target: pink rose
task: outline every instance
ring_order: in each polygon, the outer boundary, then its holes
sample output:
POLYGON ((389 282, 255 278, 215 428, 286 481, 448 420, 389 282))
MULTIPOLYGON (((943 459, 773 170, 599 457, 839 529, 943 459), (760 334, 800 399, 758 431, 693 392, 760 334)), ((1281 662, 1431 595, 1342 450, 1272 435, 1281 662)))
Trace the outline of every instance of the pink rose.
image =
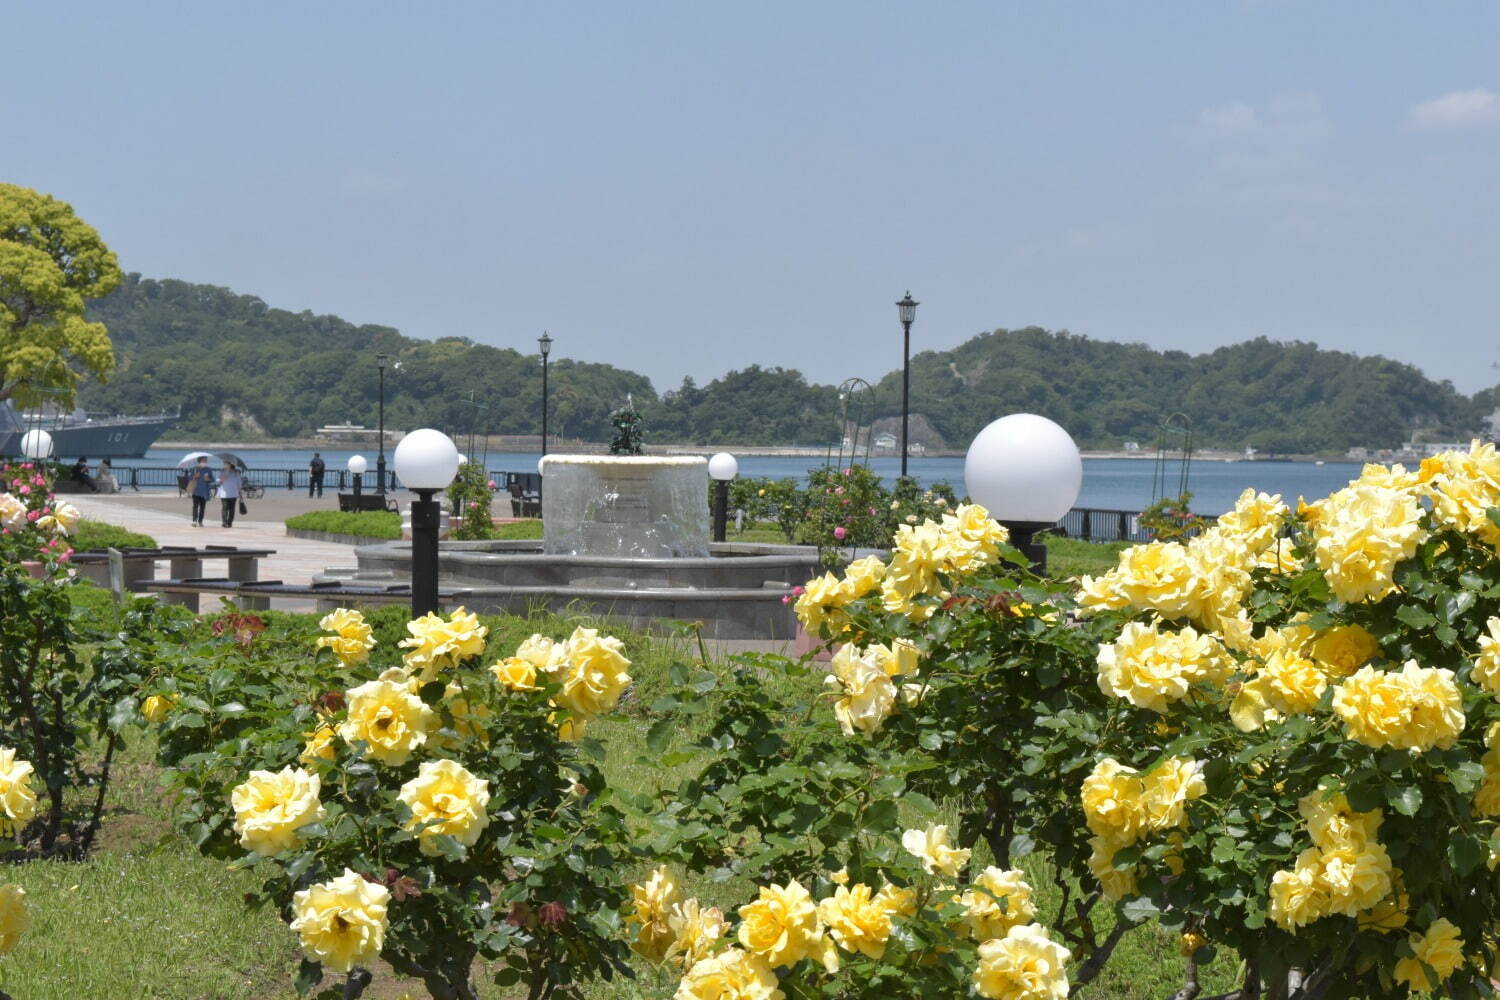
POLYGON ((833 532, 835 539, 842 540, 846 537, 847 533, 846 529, 842 526, 836 526, 833 532))

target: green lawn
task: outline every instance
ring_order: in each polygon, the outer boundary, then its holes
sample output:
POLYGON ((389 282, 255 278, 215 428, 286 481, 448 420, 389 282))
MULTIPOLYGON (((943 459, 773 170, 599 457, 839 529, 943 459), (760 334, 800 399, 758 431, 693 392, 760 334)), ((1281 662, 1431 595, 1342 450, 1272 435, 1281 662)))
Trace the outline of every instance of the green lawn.
POLYGON ((311 511, 288 518, 285 522, 286 526, 294 530, 316 531, 382 540, 396 540, 401 538, 401 515, 387 511, 344 512, 340 511, 311 511))
POLYGON ((112 547, 117 548, 156 548, 156 541, 150 536, 104 522, 84 518, 80 520, 70 537, 70 543, 76 551, 96 551, 112 547))
MULTIPOLYGON (((117 766, 112 805, 97 853, 85 863, 39 862, 13 866, 2 876, 26 887, 37 919, 32 930, 12 954, 0 959, 0 988, 20 1000, 58 1000, 130 998, 253 1000, 288 997, 297 955, 295 939, 273 912, 247 909, 240 897, 253 885, 250 873, 230 873, 222 862, 203 858, 171 827, 171 807, 160 794, 151 732, 136 733, 117 766)), ((676 782, 678 775, 644 763, 646 732, 653 720, 649 706, 669 690, 668 668, 696 656, 696 648, 680 637, 654 637, 612 629, 625 640, 637 685, 616 716, 599 721, 590 731, 607 746, 609 779, 616 786, 643 793, 676 782)), ((1180 987, 1181 965, 1174 938, 1150 926, 1128 933, 1107 972, 1081 995, 1100 1000, 1162 1000, 1180 987)), ((641 1000, 671 996, 675 978, 638 961, 636 982, 598 983, 589 990, 590 1000, 641 1000)), ((492 617, 492 652, 509 647, 534 630, 562 635, 576 623, 570 619, 492 617)), ((748 901, 754 891, 743 881, 717 882, 703 876, 687 879, 687 887, 706 901, 729 909, 748 901)), ((1045 856, 1037 855, 1023 861, 1039 896, 1043 921, 1059 901, 1045 856)), ((816 694, 817 678, 771 678, 772 693, 789 705, 816 694)), ((1204 974, 1205 994, 1228 989, 1234 968, 1223 960, 1204 974)), ((366 993, 367 999, 394 1000, 410 985, 385 984, 366 993)), ((491 987, 481 994, 489 1000, 518 1000, 491 987)), ((1111 923, 1108 911, 1095 911, 1103 927, 1111 923)), ((982 846, 975 853, 975 864, 987 863, 982 846)))

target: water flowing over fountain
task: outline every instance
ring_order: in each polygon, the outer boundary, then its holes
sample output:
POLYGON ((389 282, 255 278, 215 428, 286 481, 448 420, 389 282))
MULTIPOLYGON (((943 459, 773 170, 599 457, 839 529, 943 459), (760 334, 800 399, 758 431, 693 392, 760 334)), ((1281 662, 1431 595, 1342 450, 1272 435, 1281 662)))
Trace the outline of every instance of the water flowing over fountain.
POLYGON ((707 459, 698 457, 598 456, 547 456, 540 465, 546 485, 543 502, 544 537, 543 552, 551 555, 594 556, 621 559, 698 558, 709 556, 709 523, 707 503, 707 459))
MULTIPOLYGON (((796 632, 795 616, 783 598, 820 571, 817 552, 806 547, 747 543, 710 543, 707 462, 700 457, 550 455, 542 460, 544 532, 543 541, 445 541, 440 546, 439 567, 442 587, 465 591, 455 602, 476 610, 524 614, 541 606, 559 612, 587 610, 644 627, 659 620, 702 621, 705 637, 718 638, 792 639, 796 632)), ((356 547, 357 568, 329 570, 319 579, 369 584, 410 580, 411 544, 404 541, 356 547)))

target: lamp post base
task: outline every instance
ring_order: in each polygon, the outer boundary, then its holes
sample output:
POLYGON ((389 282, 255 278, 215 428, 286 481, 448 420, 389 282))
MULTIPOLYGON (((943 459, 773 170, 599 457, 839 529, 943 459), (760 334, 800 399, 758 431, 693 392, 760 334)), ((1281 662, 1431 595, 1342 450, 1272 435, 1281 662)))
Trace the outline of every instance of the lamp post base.
POLYGON ((1019 522, 1001 521, 1010 533, 1010 545, 1020 551, 1029 560, 1032 571, 1038 575, 1046 574, 1047 552, 1045 545, 1037 539, 1038 535, 1055 527, 1055 524, 1047 522, 1019 522))
POLYGON ((377 457, 376 467, 377 483, 375 492, 383 496, 386 492, 386 462, 383 453, 377 457))
POLYGON ((435 490, 418 490, 418 499, 411 502, 412 548, 412 613, 414 618, 439 611, 439 596, 438 544, 441 513, 441 504, 433 499, 435 490))
POLYGON ((722 543, 726 541, 729 480, 714 480, 714 504, 712 524, 712 535, 713 541, 722 543))

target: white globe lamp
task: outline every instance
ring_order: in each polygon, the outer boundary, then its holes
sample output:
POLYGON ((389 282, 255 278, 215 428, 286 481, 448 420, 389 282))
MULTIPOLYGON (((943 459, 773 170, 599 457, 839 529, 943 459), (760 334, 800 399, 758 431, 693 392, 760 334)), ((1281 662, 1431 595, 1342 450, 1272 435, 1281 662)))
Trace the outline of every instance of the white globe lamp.
POLYGON ((367 461, 363 456, 355 455, 348 459, 347 466, 349 472, 354 475, 362 475, 367 471, 368 465, 367 461))
POLYGON ((412 611, 414 617, 440 612, 438 552, 441 506, 433 497, 434 493, 447 488, 455 478, 459 464, 459 453, 453 441, 440 431, 424 428, 409 433, 400 441, 393 456, 396 473, 403 484, 419 496, 411 504, 412 546, 412 611))
POLYGON ((727 481, 735 478, 738 470, 737 460, 731 453, 721 452, 712 456, 708 462, 708 473, 711 478, 718 481, 727 481))
POLYGON ((25 433, 22 439, 21 446, 23 455, 28 459, 37 460, 44 459, 51 456, 53 451, 53 439, 49 432, 39 429, 34 429, 25 433))
POLYGON ((1035 533, 1054 526, 1076 502, 1082 486, 1082 460, 1077 446, 1065 429, 1045 417, 1023 413, 1005 416, 984 427, 969 446, 965 461, 966 490, 971 499, 987 508, 992 518, 1010 528, 1012 544, 1030 557, 1037 571, 1045 568, 1045 548, 1032 540, 1035 533))
POLYGON ((461 466, 468 463, 468 457, 462 453, 458 453, 458 464, 461 466))
POLYGON ((395 449, 394 462, 397 475, 405 486, 410 490, 435 492, 447 488, 455 478, 459 464, 459 453, 453 441, 440 431, 424 427, 405 435, 395 449))
POLYGON ((713 455, 708 462, 708 473, 713 482, 712 529, 713 542, 726 542, 727 532, 727 513, 729 497, 729 483, 737 476, 738 464, 734 456, 726 452, 721 452, 713 455))

